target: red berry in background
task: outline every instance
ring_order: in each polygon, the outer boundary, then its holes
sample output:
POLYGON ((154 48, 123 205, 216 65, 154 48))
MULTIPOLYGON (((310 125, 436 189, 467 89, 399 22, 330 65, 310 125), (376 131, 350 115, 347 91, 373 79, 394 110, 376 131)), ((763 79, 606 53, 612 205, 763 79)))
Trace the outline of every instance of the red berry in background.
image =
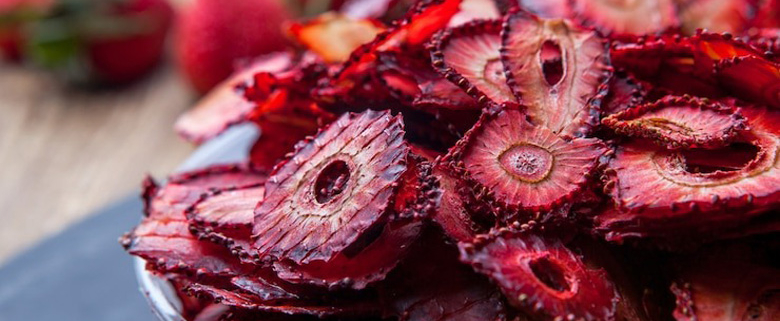
POLYGON ((173 8, 164 0, 133 0, 110 9, 108 14, 112 16, 137 18, 137 32, 130 32, 124 35, 109 35, 105 37, 96 37, 87 41, 86 45, 88 57, 96 77, 105 83, 112 84, 118 84, 130 82, 143 76, 158 64, 161 58, 165 45, 165 39, 173 19, 173 8))
POLYGON ((281 2, 276 0, 234 0, 229 2, 222 0, 194 0, 194 2, 181 13, 176 34, 176 52, 177 62, 183 73, 198 92, 205 93, 230 75, 234 70, 234 65, 237 60, 246 59, 281 50, 287 46, 288 42, 282 31, 282 24, 290 15, 281 2))
POLYGON ((7 28, 3 29, 0 29, 0 57, 7 59, 11 61, 19 61, 21 58, 21 36, 19 32, 18 28, 7 28))

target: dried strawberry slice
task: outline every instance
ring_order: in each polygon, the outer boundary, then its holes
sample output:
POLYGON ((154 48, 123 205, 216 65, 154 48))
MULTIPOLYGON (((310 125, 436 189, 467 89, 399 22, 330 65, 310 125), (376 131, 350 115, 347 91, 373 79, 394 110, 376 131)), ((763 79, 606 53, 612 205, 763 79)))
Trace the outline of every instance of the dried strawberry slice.
POLYGON ((338 305, 331 303, 316 302, 314 299, 312 302, 284 302, 264 301, 261 297, 248 293, 244 293, 207 284, 193 283, 188 283, 185 288, 188 293, 193 296, 212 299, 215 303, 219 303, 230 307, 254 312, 275 313, 290 315, 308 315, 320 318, 335 316, 367 316, 376 315, 378 311, 378 307, 364 300, 350 304, 342 303, 338 305))
POLYGON ((475 244, 461 243, 461 260, 473 266, 475 270, 485 275, 498 285, 510 304, 527 312, 552 319, 557 318, 565 320, 611 320, 615 318, 618 295, 611 281, 603 270, 590 268, 576 255, 558 240, 546 239, 534 234, 525 233, 495 233, 488 237, 478 239, 475 244))
POLYGON ((187 210, 187 218, 192 221, 198 224, 217 228, 221 230, 244 229, 251 229, 251 225, 253 220, 255 207, 263 198, 265 190, 263 182, 255 186, 240 188, 230 188, 217 190, 203 197, 195 204, 187 210))
POLYGON ((290 25, 289 30, 293 37, 301 44, 321 57, 326 63, 336 63, 346 61, 354 50, 360 46, 373 40, 384 28, 379 22, 369 19, 355 19, 333 12, 328 12, 303 23, 294 23, 290 25))
POLYGON ((384 215, 390 207, 397 182, 407 169, 406 162, 409 149, 403 139, 404 132, 401 117, 393 117, 387 112, 376 112, 370 110, 360 114, 346 114, 312 139, 300 144, 291 159, 279 165, 266 184, 266 197, 256 208, 253 231, 254 248, 262 257, 287 259, 299 265, 315 261, 328 261, 346 249, 374 224, 382 221, 384 215))
POLYGON ((201 143, 217 135, 234 124, 246 121, 246 115, 254 109, 254 103, 246 100, 240 90, 239 86, 251 81, 252 77, 259 72, 275 73, 284 71, 292 68, 293 58, 291 54, 285 52, 281 52, 262 57, 248 65, 223 82, 197 103, 193 109, 180 116, 175 125, 176 131, 187 140, 196 143, 201 143))
POLYGON ((604 41, 595 32, 579 30, 562 20, 547 20, 538 18, 524 11, 516 11, 506 16, 502 33, 501 59, 505 68, 509 86, 522 105, 526 106, 533 121, 546 126, 558 134, 580 136, 588 133, 595 124, 601 99, 606 94, 607 84, 610 73, 604 41))
POLYGON ((756 2, 747 0, 683 0, 679 5, 679 14, 682 30, 689 35, 695 34, 697 29, 705 29, 711 32, 718 32, 741 33, 747 26, 756 9, 756 2))
POLYGON ((293 283, 311 284, 331 288, 349 288, 359 290, 363 289, 370 284, 384 279, 406 253, 409 247, 420 235, 422 228, 422 223, 405 224, 390 223, 384 226, 380 226, 379 236, 369 234, 364 236, 364 240, 359 240, 344 252, 327 262, 317 261, 307 264, 298 265, 290 262, 282 261, 274 263, 274 267, 280 278, 293 283))
POLYGON ((647 34, 662 31, 675 26, 679 23, 677 18, 674 0, 619 1, 603 0, 572 0, 568 3, 571 16, 579 21, 582 25, 595 27, 605 34, 647 34))
POLYGON ((690 96, 667 96, 655 102, 646 104, 609 116, 602 120, 602 124, 610 128, 619 134, 631 137, 640 137, 650 139, 659 146, 669 149, 708 148, 723 147, 734 141, 738 134, 746 129, 746 120, 733 108, 690 96))
POLYGON ((426 321, 430 320, 451 321, 504 321, 508 319, 508 313, 499 291, 481 276, 475 273, 467 266, 462 265, 457 259, 458 254, 455 248, 447 245, 441 235, 428 232, 412 249, 408 258, 395 270, 391 274, 386 281, 378 285, 381 303, 384 308, 384 317, 395 317, 403 321, 426 321))
POLYGON ((770 61, 766 59, 752 56, 748 56, 720 61, 716 67, 716 76, 725 87, 734 94, 747 100, 762 104, 765 104, 775 108, 780 108, 780 63, 770 61))
POLYGON ((458 87, 451 82, 443 78, 439 78, 419 83, 420 95, 413 100, 413 105, 418 108, 423 110, 430 106, 434 106, 437 109, 472 110, 479 110, 477 102, 473 97, 469 96, 458 87))
POLYGON ((145 188, 143 195, 145 200, 145 212, 147 216, 178 217, 184 214, 185 210, 199 200, 202 195, 213 190, 228 188, 238 188, 256 185, 264 183, 267 177, 267 173, 244 164, 229 164, 227 165, 218 165, 194 171, 177 174, 170 177, 168 183, 161 189, 150 177, 144 182, 145 188))
POLYGON ((617 71, 610 80, 609 87, 609 91, 602 104, 602 115, 609 115, 623 111, 636 106, 640 104, 648 94, 649 89, 651 89, 651 85, 640 81, 630 74, 624 71, 617 71))
POLYGON ((435 33, 447 25, 450 20, 457 12, 462 0, 433 0, 418 2, 414 7, 410 9, 405 18, 388 30, 380 34, 370 43, 364 45, 352 52, 349 60, 344 64, 335 77, 336 82, 342 82, 357 74, 362 73, 366 66, 376 60, 376 53, 395 50, 403 46, 418 46, 424 43, 435 33))
POLYGON ((726 149, 669 151, 636 142, 621 145, 609 165, 607 189, 618 209, 597 216, 597 222, 601 230, 607 232, 610 239, 619 240, 625 237, 670 236, 684 231, 688 234, 698 233, 724 226, 733 227, 767 210, 776 208, 780 197, 780 160, 778 156, 780 130, 777 125, 780 113, 766 108, 751 107, 742 109, 742 114, 748 121, 749 131, 726 149))
POLYGON ((607 152, 606 146, 598 139, 586 138, 576 138, 568 141, 561 138, 543 126, 535 126, 527 122, 524 114, 516 110, 507 109, 492 115, 486 113, 480 121, 448 156, 449 160, 460 160, 464 171, 468 181, 473 183, 475 191, 485 190, 498 205, 504 209, 546 212, 572 200, 587 186, 588 178, 596 169, 602 156, 607 152))
POLYGON ((433 221, 441 227, 445 235, 456 242, 471 242, 476 235, 487 232, 492 225, 490 221, 491 215, 487 213, 480 213, 472 208, 476 202, 471 194, 470 196, 471 191, 462 181, 454 177, 446 167, 442 166, 436 166, 434 172, 440 182, 442 193, 440 205, 432 217, 433 221))
POLYGON ((672 284, 671 290, 676 297, 677 306, 673 314, 676 320, 680 321, 751 320, 775 320, 780 318, 780 269, 769 265, 738 258, 751 249, 741 249, 736 253, 727 255, 719 255, 703 258, 700 254, 697 261, 692 260, 682 269, 678 281, 672 284))
POLYGON ((480 100, 489 99, 498 103, 517 102, 506 82, 506 78, 504 74, 504 67, 500 59, 501 37, 501 20, 478 20, 461 26, 449 29, 435 38, 431 55, 432 62, 445 77, 471 95, 480 100))

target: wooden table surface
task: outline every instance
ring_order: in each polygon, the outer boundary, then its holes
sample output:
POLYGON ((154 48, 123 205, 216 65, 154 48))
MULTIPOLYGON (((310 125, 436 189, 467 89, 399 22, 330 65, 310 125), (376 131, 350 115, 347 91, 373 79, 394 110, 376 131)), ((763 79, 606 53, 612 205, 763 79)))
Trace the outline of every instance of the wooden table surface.
POLYGON ((45 74, 21 67, 4 65, 0 61, 0 263, 39 240, 66 227, 102 206, 131 193, 137 193, 138 187, 145 173, 163 177, 178 165, 192 150, 192 146, 176 137, 172 130, 172 124, 177 116, 193 103, 195 97, 167 63, 148 78, 132 86, 116 90, 86 91, 65 87, 45 74))

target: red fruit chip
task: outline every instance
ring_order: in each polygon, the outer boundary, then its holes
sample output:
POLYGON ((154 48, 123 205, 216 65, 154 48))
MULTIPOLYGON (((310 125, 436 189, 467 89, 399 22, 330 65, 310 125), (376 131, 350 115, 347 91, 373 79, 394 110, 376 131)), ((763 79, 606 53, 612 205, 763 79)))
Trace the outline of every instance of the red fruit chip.
POLYGON ((472 265, 479 272, 487 276, 496 283, 512 305, 528 313, 566 320, 612 320, 615 316, 618 298, 614 287, 604 271, 592 269, 586 265, 579 257, 557 240, 550 240, 528 233, 494 236, 478 240, 476 244, 461 244, 461 260, 472 265))
POLYGON ((608 79, 611 72, 607 59, 608 54, 603 40, 593 31, 581 30, 571 26, 567 20, 547 20, 538 18, 524 11, 515 11, 506 16, 502 33, 501 59, 505 68, 509 85, 521 105, 526 107, 534 123, 543 124, 557 134, 580 136, 587 134, 595 124, 601 100, 606 93, 608 79))
POLYGON ((289 260, 297 264, 304 264, 316 261, 328 261, 346 249, 378 222, 382 221, 384 215, 390 207, 397 183, 407 169, 406 160, 410 149, 403 140, 404 131, 400 117, 393 117, 387 112, 367 111, 361 114, 346 114, 314 138, 299 145, 296 151, 289 160, 278 166, 266 185, 266 197, 256 208, 253 232, 254 247, 259 255, 263 257, 289 260))
POLYGON ((436 38, 431 56, 433 63, 445 77, 479 100, 489 99, 497 103, 516 102, 516 99, 506 83, 506 78, 504 74, 504 67, 500 59, 501 37, 500 39, 501 22, 497 20, 478 20, 449 30, 436 38))

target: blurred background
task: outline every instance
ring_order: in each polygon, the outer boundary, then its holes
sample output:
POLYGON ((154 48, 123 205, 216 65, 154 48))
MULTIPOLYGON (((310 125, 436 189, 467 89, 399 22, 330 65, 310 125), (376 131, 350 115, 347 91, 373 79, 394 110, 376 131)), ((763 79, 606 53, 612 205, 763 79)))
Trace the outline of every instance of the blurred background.
POLYGON ((176 118, 196 102, 199 97, 229 75, 241 60, 286 48, 290 44, 282 30, 283 20, 323 12, 332 3, 325 1, 235 0, 0 0, 0 169, 0 265, 38 241, 63 229, 109 203, 136 192, 146 172, 161 178, 169 173, 195 148, 177 137, 172 129, 176 118))

